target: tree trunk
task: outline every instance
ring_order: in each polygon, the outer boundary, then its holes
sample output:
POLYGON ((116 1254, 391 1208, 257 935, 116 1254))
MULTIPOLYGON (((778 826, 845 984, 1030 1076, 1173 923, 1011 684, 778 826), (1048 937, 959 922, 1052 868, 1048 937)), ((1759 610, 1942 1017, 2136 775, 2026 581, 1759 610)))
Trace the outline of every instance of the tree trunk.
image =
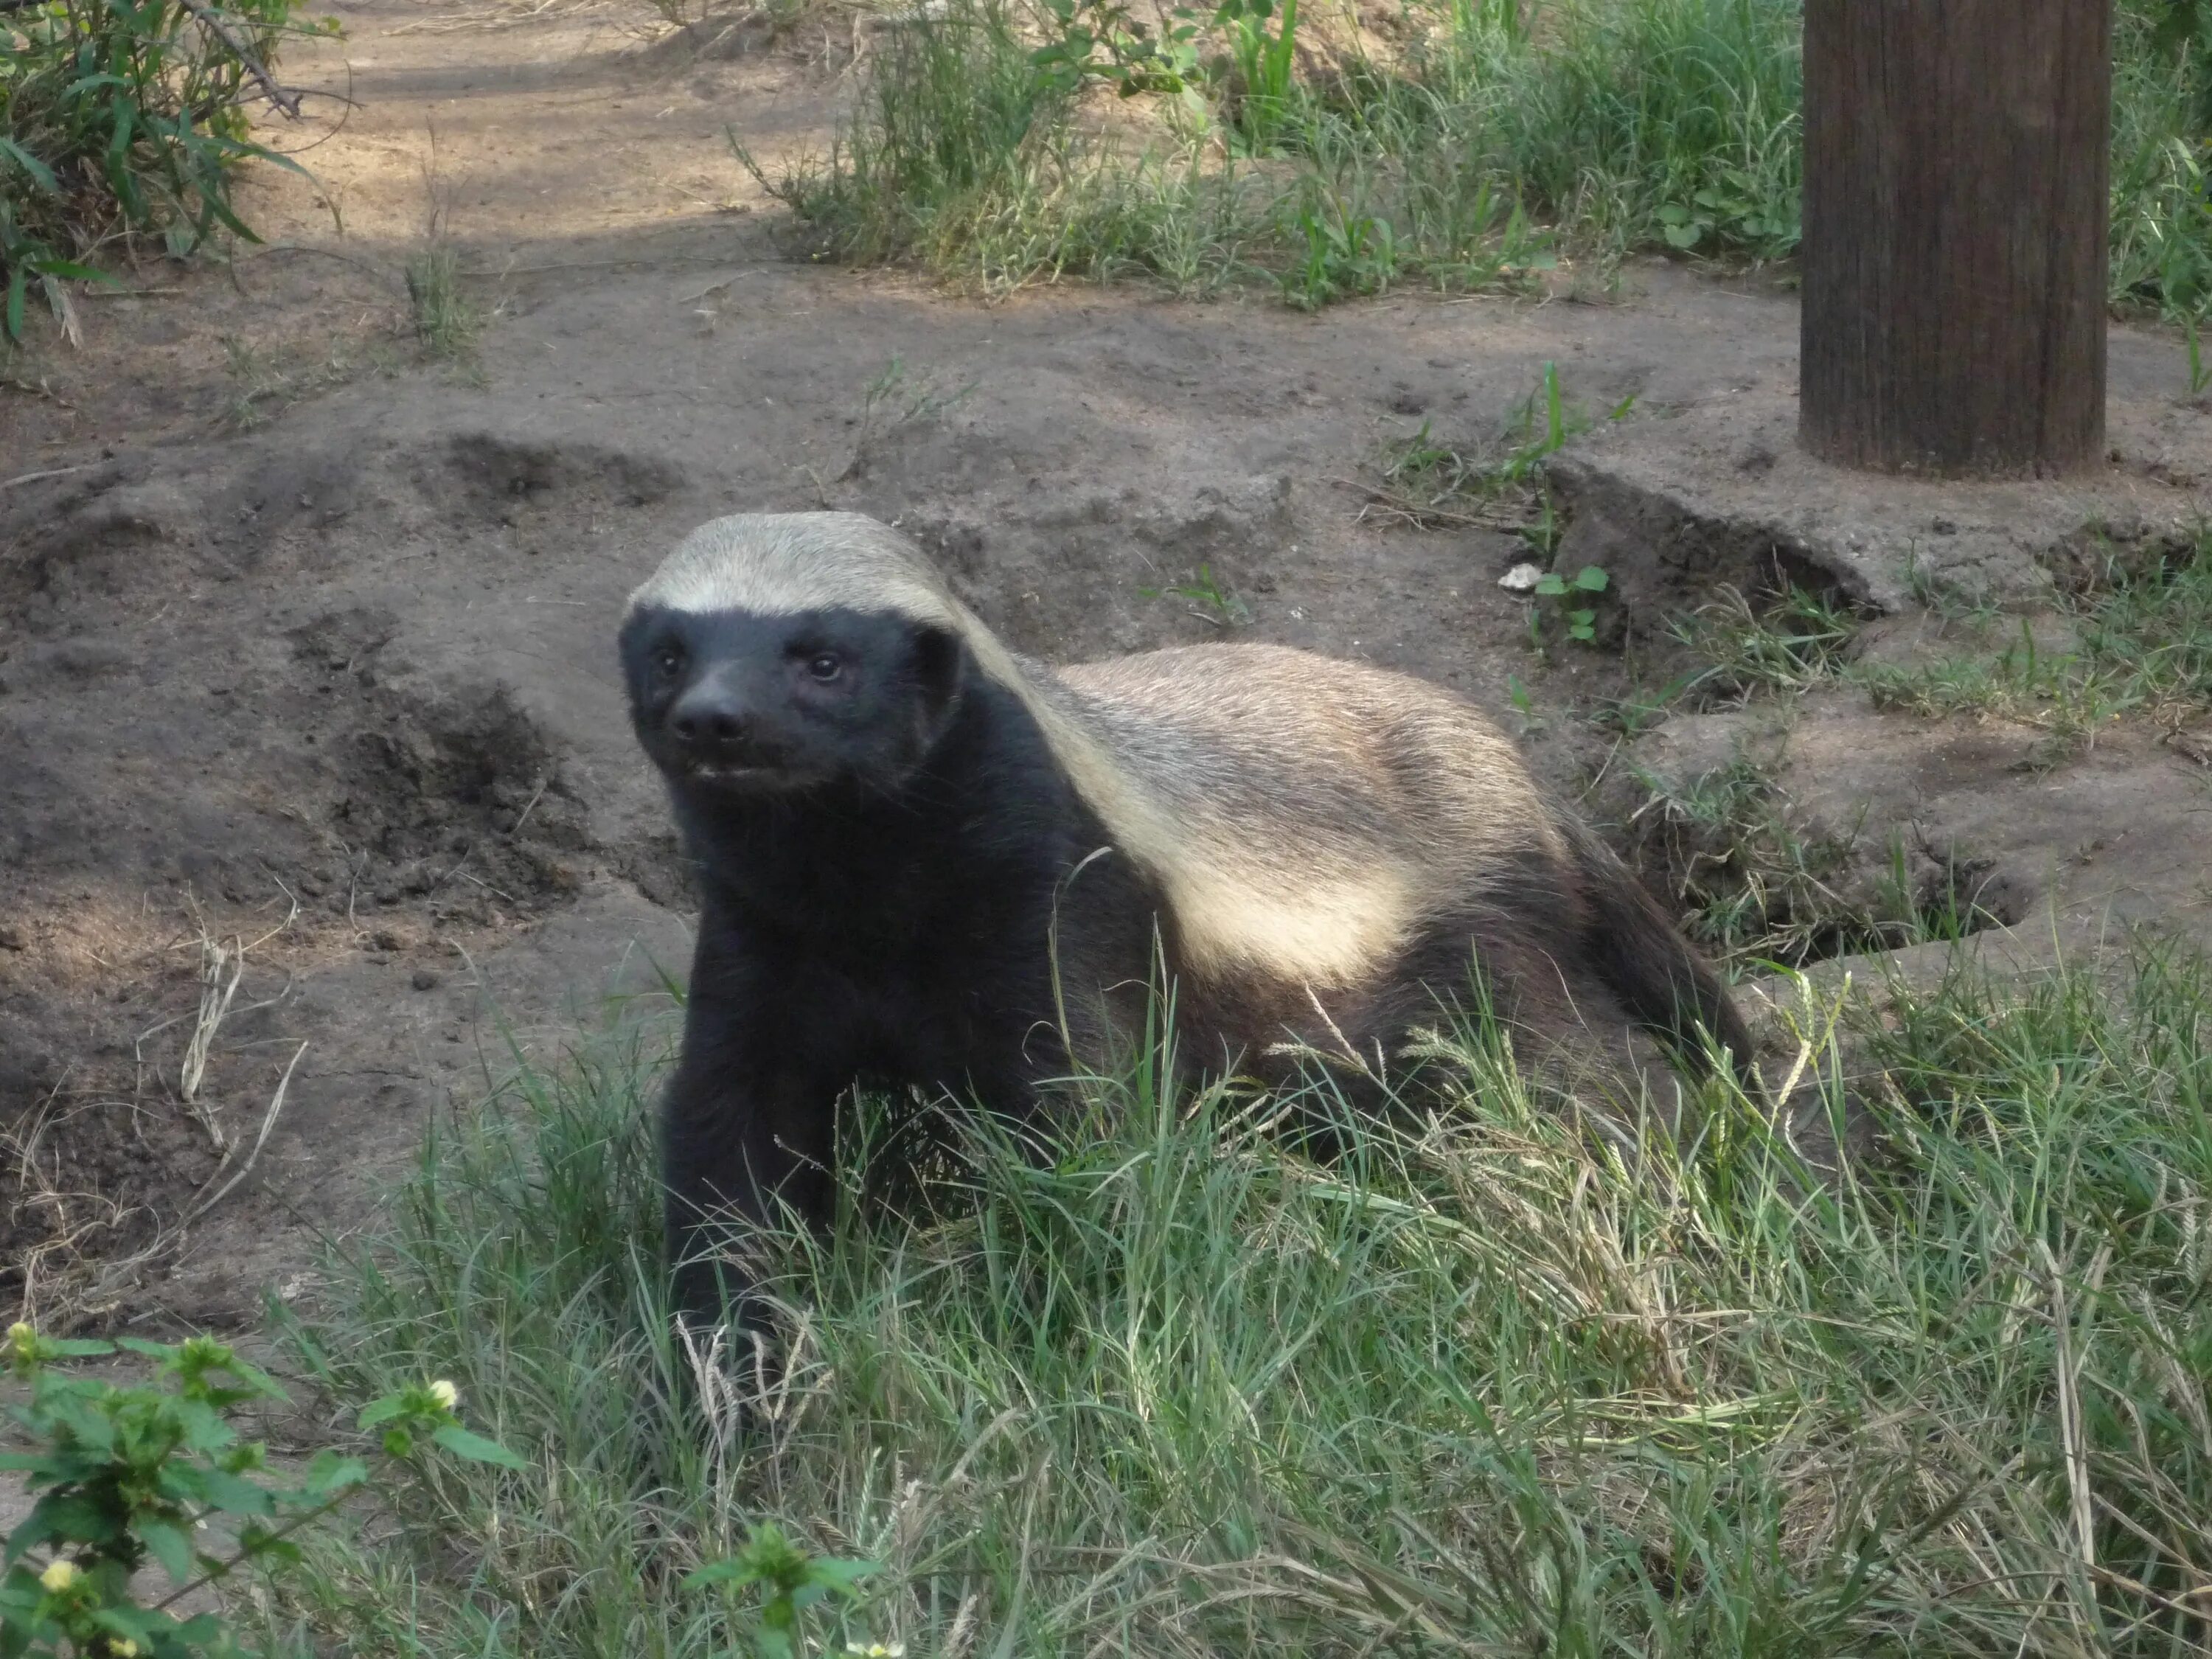
POLYGON ((1806 0, 1801 441, 1813 455, 1848 465, 1952 476, 2050 474, 2094 466, 2104 455, 2112 0, 1806 0))

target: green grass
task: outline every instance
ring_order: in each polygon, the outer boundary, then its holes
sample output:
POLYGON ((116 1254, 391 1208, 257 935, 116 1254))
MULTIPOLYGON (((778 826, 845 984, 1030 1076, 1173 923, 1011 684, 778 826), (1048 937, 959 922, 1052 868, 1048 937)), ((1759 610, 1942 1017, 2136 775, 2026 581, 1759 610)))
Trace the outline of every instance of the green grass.
POLYGON ((923 1225, 845 1217, 824 1243, 773 1235, 766 1252, 795 1331, 793 1369, 757 1442, 738 1441, 663 1330, 647 1113, 663 1031, 634 1023, 442 1130, 307 1339, 335 1401, 362 1400, 428 1375, 455 1381, 469 1421, 530 1458, 527 1474, 464 1470, 313 1553, 283 1595, 336 1653, 646 1656, 740 1652, 741 1614, 677 1581, 770 1518, 816 1553, 879 1561, 856 1604, 817 1620, 811 1652, 892 1639, 922 1655, 2184 1655, 2203 1650, 2212 1554, 2212 988, 2201 964, 2152 955, 2109 991, 2075 975, 2002 1002, 1962 978, 1900 1006, 1866 1038, 1894 1085, 1870 1091, 1880 1151, 1842 1187, 1822 1187, 1724 1101, 1698 1145, 1624 1158, 1563 1127, 1479 1040, 1441 1045, 1455 1099, 1436 1121, 1357 1134, 1341 1163, 1310 1164, 1265 1132, 1271 1103, 1152 1097, 1139 1075, 1042 1168, 981 1146, 964 1193, 923 1225))
POLYGON ((1736 589, 1726 586, 1709 604, 1671 623, 1669 632, 1698 664, 1666 694, 1704 707, 1741 702, 1761 694, 1802 692, 1833 681, 1845 663, 1863 620, 1842 601, 1790 585, 1781 595, 1758 605, 1736 589))
POLYGON ((1917 872, 1899 830, 1860 822, 1807 835, 1793 819, 1788 799, 1762 765, 1741 757, 1696 779, 1670 781, 1631 764, 1644 798, 1630 822, 1646 862, 1663 871, 1691 936, 1736 972, 1761 970, 1772 963, 1797 967, 1834 957, 1955 940, 2000 920, 1978 902, 1976 872, 1954 867, 1917 872))
MULTIPOLYGON (((1352 33, 1327 15, 1256 3, 1135 12, 1121 0, 954 0, 939 20, 898 27, 866 69, 857 106, 832 152, 767 184, 794 209, 819 253, 844 259, 909 261, 986 290, 1054 278, 1147 275, 1187 291, 1266 280, 1304 307, 1412 281, 1455 289, 1515 283, 1557 249, 1602 267, 1632 249, 1673 249, 1739 262, 1788 258, 1798 245, 1801 175, 1800 0, 1407 0, 1390 35, 1352 33)), ((2198 11, 2163 0, 2122 0, 2117 40, 2112 288, 2116 300, 2191 315, 2212 299, 2212 218, 2204 210, 2203 118, 2212 82, 2198 11)))
POLYGON ((1907 666, 1865 666, 1851 671, 1880 704, 1929 716, 1966 712, 1992 714, 2043 726, 2069 748, 2091 741, 2100 727, 2127 716, 2175 726, 2212 709, 2212 541, 2201 538, 2192 548, 2131 569, 2110 562, 2072 602, 2068 616, 2076 641, 2063 649, 2041 645, 2027 622, 1998 617, 1968 618, 1960 627, 1968 650, 1928 663, 1907 666))
POLYGON ((297 167, 250 137, 243 106, 263 94, 254 68, 267 69, 290 33, 335 33, 335 21, 309 26, 294 21, 299 0, 245 0, 198 11, 178 0, 107 4, 88 0, 41 0, 0 15, 0 336, 21 338, 29 294, 41 289, 66 330, 75 331, 64 282, 91 276, 92 264, 111 245, 155 239, 172 255, 183 255, 222 232, 253 240, 231 206, 232 184, 240 167, 256 158, 297 167), (221 30, 204 23, 203 15, 220 15, 221 30))
POLYGON ((416 335, 428 356, 447 359, 465 358, 473 350, 484 322, 482 308, 463 287, 458 253, 441 242, 409 258, 404 275, 416 335))
POLYGON ((2084 571, 2053 613, 2039 618, 2005 613, 1993 607, 1960 609, 1924 582, 1917 593, 1949 646, 1911 663, 1854 661, 1863 618, 1841 601, 1795 587, 1756 603, 1731 589, 1668 627, 1686 665, 1665 684, 1621 700, 1608 719, 1632 734, 1678 708, 1706 708, 1824 689, 1863 688, 1878 705, 1934 719, 1963 713, 1999 716, 2048 729, 2062 753, 2093 740, 2099 729, 2124 718, 2179 726, 2212 711, 2212 535, 2176 545, 2150 544, 2124 556, 2112 549, 2084 571))
MULTIPOLYGON (((1685 664, 1666 684, 1620 697, 1600 714, 1631 738, 1677 710, 1733 707, 1823 690, 1862 689, 1876 706, 1934 720, 1966 714, 2017 721, 2050 732, 2041 761, 2057 764, 2120 720, 2176 730, 2212 713, 2212 559, 2203 543, 2123 562, 2108 557, 2056 619, 2006 616, 1995 611, 1949 614, 1936 620, 1954 635, 1948 648, 1911 664, 1853 660, 1863 619, 1841 603, 1795 587, 1757 605, 1730 589, 1670 628, 1685 664)), ((1647 859, 1673 890, 1695 937, 1735 967, 1773 961, 1797 966, 1821 957, 1953 939, 1988 923, 1971 871, 1911 874, 1901 846, 1881 849, 1880 824, 1834 825, 1820 836, 1803 834, 1775 779, 1755 759, 1744 756, 1699 778, 1669 780, 1626 763, 1637 793, 1619 806, 1647 859)))

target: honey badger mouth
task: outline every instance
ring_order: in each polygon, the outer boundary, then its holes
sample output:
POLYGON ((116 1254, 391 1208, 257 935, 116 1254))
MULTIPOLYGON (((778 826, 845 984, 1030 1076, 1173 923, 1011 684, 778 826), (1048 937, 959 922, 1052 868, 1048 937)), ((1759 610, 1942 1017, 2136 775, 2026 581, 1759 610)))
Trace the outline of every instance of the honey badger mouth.
POLYGON ((688 787, 732 793, 771 793, 802 787, 814 780, 778 766, 705 759, 695 761, 679 759, 668 769, 678 781, 688 787))
POLYGON ((775 769, 757 765, 707 760, 700 760, 684 763, 679 768, 680 775, 689 781, 714 784, 738 784, 775 772, 775 769))
POLYGON ((783 755, 750 753, 741 758, 725 756, 689 756, 676 749, 658 757, 661 769, 675 782, 685 787, 728 795, 777 795, 799 793, 832 781, 830 775, 783 755))

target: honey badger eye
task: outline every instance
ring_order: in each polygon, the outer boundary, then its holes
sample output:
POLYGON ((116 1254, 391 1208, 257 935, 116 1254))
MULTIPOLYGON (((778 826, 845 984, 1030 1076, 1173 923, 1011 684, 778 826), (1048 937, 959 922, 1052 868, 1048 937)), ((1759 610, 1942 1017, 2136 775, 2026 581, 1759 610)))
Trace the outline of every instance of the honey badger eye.
POLYGON ((828 682, 836 678, 842 667, 841 658, 831 653, 817 653, 809 659, 805 666, 811 676, 818 681, 828 682))
POLYGON ((658 675, 664 679, 674 678, 682 669, 684 659, 682 651, 674 646, 665 646, 654 655, 653 666, 658 675))

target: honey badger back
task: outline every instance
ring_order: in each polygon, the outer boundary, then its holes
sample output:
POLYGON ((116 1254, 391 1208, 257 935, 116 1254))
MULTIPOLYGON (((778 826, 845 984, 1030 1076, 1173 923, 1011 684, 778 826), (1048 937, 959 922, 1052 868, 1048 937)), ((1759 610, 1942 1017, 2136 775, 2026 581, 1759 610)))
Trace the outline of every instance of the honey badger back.
POLYGON ((1499 1011, 1539 1042, 1620 1038, 1632 1022, 1686 1042, 1700 1024, 1741 1057, 1749 1038, 1720 985, 1617 860, 1535 789, 1511 747, 1469 704, 1411 678, 1257 644, 1170 650, 1054 672, 1012 657, 896 532, 852 514, 724 519, 696 531, 633 598, 621 641, 635 732, 667 781, 704 901, 681 1059, 664 1109, 664 1159, 680 1303, 703 1316, 720 1306, 713 1272, 696 1261, 701 1224, 719 1209, 756 1218, 776 1198, 818 1219, 828 1213, 836 1101, 855 1080, 945 1087, 1018 1114, 1064 1065, 1059 1015, 1082 1048, 1110 1035, 1109 988, 1146 981, 1157 935, 1176 981, 1183 1050, 1209 1064, 1254 1063, 1284 1040, 1386 1054, 1480 963, 1499 1011), (1048 944, 1057 926, 1060 1000, 1048 944))
POLYGON ((1696 1053, 1701 1028, 1747 1062, 1752 1042, 1725 990, 1638 881, 1588 830, 1537 787, 1511 743, 1465 700, 1413 677, 1264 644, 1188 647, 1054 671, 1046 684, 1164 809, 1159 843, 1143 845, 1140 813, 1115 813, 1123 848, 1158 876, 1181 983, 1186 1039, 1199 1039, 1211 1060, 1254 1056, 1284 1040, 1392 1059, 1410 1024, 1435 1018, 1439 1000, 1468 989, 1471 959, 1479 962, 1500 1012, 1534 1041, 1607 1047, 1632 1024, 1696 1053))

